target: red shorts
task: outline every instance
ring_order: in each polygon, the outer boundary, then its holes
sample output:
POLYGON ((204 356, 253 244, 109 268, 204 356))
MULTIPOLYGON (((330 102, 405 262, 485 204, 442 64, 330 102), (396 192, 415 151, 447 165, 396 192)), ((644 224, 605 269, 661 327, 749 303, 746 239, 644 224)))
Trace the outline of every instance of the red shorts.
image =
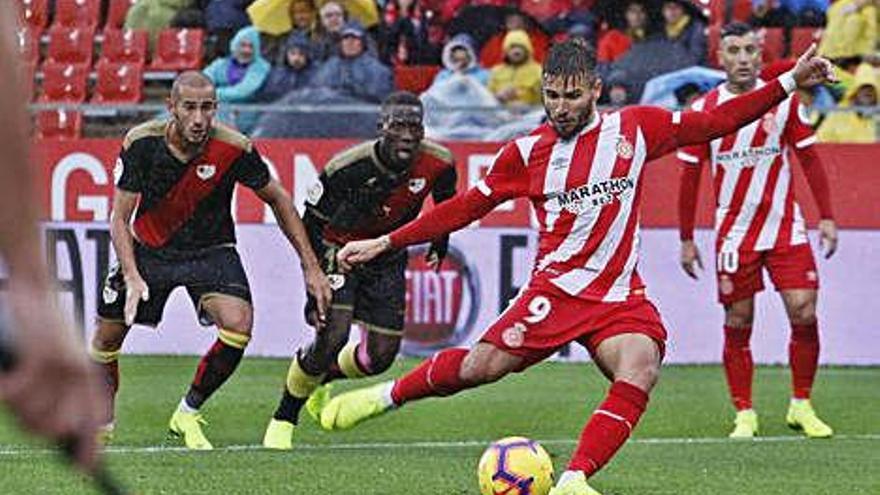
POLYGON ((796 289, 818 289, 818 273, 812 251, 808 243, 765 251, 730 253, 718 253, 716 266, 717 270, 719 301, 726 305, 743 299, 747 299, 764 289, 762 267, 766 268, 777 291, 796 289))
POLYGON ((575 341, 586 347, 592 356, 601 342, 613 336, 628 333, 645 334, 658 344, 662 355, 665 351, 666 332, 658 312, 652 303, 644 297, 613 303, 580 299, 551 288, 529 287, 515 298, 511 304, 487 330, 480 339, 508 353, 524 358, 523 368, 546 359, 564 345, 575 341))

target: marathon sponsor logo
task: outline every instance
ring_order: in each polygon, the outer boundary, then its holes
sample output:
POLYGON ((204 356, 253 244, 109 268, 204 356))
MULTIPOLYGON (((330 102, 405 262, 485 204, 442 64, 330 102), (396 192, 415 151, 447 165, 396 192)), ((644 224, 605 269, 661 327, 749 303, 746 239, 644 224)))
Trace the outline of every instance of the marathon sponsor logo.
POLYGON ((629 177, 619 177, 588 184, 557 194, 555 198, 560 208, 576 214, 591 208, 601 207, 612 203, 616 199, 634 189, 635 185, 634 179, 629 177))
POLYGON ((761 147, 754 147, 743 150, 734 150, 725 152, 721 152, 716 155, 718 162, 722 164, 731 164, 739 162, 746 167, 751 167, 756 166, 759 160, 763 158, 778 156, 782 151, 779 146, 763 146, 761 147))

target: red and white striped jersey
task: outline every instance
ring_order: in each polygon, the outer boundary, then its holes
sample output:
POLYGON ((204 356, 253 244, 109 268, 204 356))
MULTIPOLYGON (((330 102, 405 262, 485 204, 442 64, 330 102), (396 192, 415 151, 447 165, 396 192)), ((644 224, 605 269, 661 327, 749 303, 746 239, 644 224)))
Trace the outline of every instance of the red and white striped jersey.
POLYGON ((551 284, 574 296, 601 301, 622 301, 644 293, 644 285, 637 272, 639 241, 639 206, 641 197, 643 169, 646 162, 673 150, 675 127, 680 123, 680 114, 651 107, 629 107, 618 112, 594 117, 594 121, 574 137, 564 140, 548 125, 541 126, 530 135, 508 143, 499 151, 488 174, 476 187, 495 203, 525 195, 532 203, 539 225, 539 243, 531 284, 551 284))
MULTIPOLYGON (((808 242, 806 227, 799 205, 795 201, 789 157, 791 147, 804 148, 813 144, 816 139, 796 95, 791 95, 763 117, 733 133, 705 144, 682 148, 678 153, 678 159, 697 167, 707 160, 711 163, 716 201, 715 227, 717 232, 716 248, 718 252, 743 252, 760 251, 808 242)), ((693 104, 694 110, 710 110, 737 96, 721 85, 693 104)), ((758 81, 759 88, 765 83, 758 81)))

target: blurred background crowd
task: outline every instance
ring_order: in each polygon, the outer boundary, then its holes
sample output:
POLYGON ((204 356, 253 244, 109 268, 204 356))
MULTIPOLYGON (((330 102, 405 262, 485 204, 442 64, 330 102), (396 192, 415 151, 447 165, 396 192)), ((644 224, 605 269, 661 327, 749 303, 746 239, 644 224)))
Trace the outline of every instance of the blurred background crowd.
POLYGON ((202 69, 216 84, 225 109, 220 118, 256 137, 369 137, 375 133, 375 105, 397 88, 418 92, 428 109, 427 134, 438 139, 503 140, 529 130, 541 121, 540 98, 541 63, 551 42, 578 36, 595 48, 604 87, 600 104, 608 109, 638 102, 681 108, 725 79, 716 57, 722 25, 735 20, 752 23, 763 40, 763 77, 770 78, 790 68, 795 57, 813 43, 838 66, 840 83, 801 95, 823 142, 874 142, 877 136, 876 115, 878 84, 878 0, 863 0, 213 0, 13 0, 21 5, 21 25, 17 34, 27 80, 33 84, 35 132, 42 137, 75 138, 83 136, 117 135, 130 123, 158 111, 174 74, 186 69, 202 69))

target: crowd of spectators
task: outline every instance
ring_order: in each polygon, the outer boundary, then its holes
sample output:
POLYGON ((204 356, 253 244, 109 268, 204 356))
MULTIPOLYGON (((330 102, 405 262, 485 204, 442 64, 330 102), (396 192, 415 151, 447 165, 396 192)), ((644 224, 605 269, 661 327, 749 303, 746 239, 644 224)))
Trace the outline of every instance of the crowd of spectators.
MULTIPOLYGON (((613 107, 640 102, 683 106, 724 78, 713 70, 713 32, 729 20, 747 20, 760 29, 781 31, 784 44, 780 58, 795 57, 794 31, 813 26, 821 53, 840 66, 842 84, 803 96, 825 115, 828 106, 837 105, 851 110, 829 118, 817 117, 816 126, 827 129, 820 134, 827 140, 841 139, 828 129, 844 126, 861 129, 860 135, 873 134, 875 115, 862 107, 876 105, 878 55, 877 44, 878 0, 326 0, 137 0, 127 14, 126 28, 148 30, 153 41, 160 30, 169 27, 201 27, 212 42, 204 72, 218 85, 220 101, 234 103, 324 104, 333 102, 378 103, 395 89, 395 75, 409 67, 436 67, 433 82, 422 87, 422 97, 442 112, 444 107, 475 108, 469 115, 441 116, 434 131, 440 136, 461 135, 448 122, 473 129, 473 137, 485 136, 485 127, 496 128, 529 112, 540 104, 541 63, 551 42, 576 36, 597 49, 598 71, 605 84, 600 104, 613 107), (495 116, 477 115, 494 110, 495 116)), ((274 135, 260 120, 281 121, 254 113, 223 115, 245 131, 274 135)))

